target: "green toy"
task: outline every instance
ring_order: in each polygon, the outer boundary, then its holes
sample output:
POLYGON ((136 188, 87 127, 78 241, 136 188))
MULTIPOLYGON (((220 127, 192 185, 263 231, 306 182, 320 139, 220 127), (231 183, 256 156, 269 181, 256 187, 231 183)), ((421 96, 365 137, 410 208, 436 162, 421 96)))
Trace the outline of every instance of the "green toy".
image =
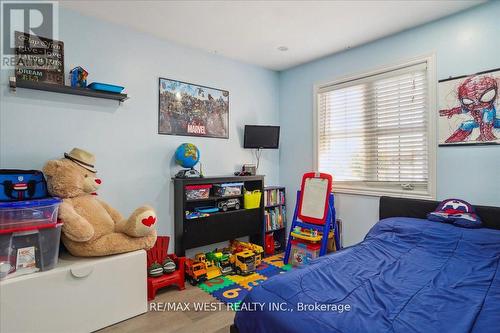
POLYGON ((216 248, 216 250, 206 253, 206 256, 207 260, 212 261, 219 267, 222 274, 224 275, 233 274, 234 272, 233 268, 230 262, 230 255, 224 253, 219 251, 216 248))

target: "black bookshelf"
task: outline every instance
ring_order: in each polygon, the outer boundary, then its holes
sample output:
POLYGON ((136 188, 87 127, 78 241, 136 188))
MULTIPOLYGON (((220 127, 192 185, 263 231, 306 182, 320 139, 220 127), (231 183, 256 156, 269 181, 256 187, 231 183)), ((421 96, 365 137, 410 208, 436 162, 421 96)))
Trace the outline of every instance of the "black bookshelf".
POLYGON ((54 84, 41 82, 22 80, 18 80, 14 77, 10 77, 10 88, 15 92, 17 88, 20 88, 36 90, 59 93, 72 95, 76 95, 96 98, 116 100, 120 103, 128 99, 127 94, 106 92, 104 91, 99 91, 88 88, 73 87, 60 84, 54 84))
POLYGON ((212 191, 207 199, 186 200, 185 187, 191 185, 217 184, 224 183, 244 183, 244 188, 249 191, 259 190, 263 193, 264 176, 230 176, 222 177, 189 178, 185 179, 173 178, 174 186, 175 253, 179 256, 185 256, 185 250, 250 235, 250 241, 263 246, 263 232, 264 208, 262 195, 260 207, 255 209, 244 209, 243 195, 223 197, 215 196, 212 191), (208 206, 216 206, 218 201, 236 198, 240 199, 241 209, 236 210, 220 211, 209 216, 195 219, 185 219, 185 210, 193 211, 195 207, 208 206))
MULTIPOLYGON (((279 248, 275 249, 275 254, 284 252, 286 247, 287 225, 286 217, 288 212, 286 212, 286 191, 285 187, 279 186, 269 186, 264 188, 264 209, 265 211, 263 227, 263 237, 269 233, 273 233, 274 240, 280 244, 279 248), (268 227, 266 220, 266 213, 276 210, 284 212, 284 215, 282 219, 282 224, 272 227, 274 226, 268 227), (267 200, 266 199, 271 191, 275 191, 278 196, 277 201, 267 200), (280 193, 282 192, 283 200, 279 200, 280 193)), ((264 243, 264 239, 262 242, 264 243)))

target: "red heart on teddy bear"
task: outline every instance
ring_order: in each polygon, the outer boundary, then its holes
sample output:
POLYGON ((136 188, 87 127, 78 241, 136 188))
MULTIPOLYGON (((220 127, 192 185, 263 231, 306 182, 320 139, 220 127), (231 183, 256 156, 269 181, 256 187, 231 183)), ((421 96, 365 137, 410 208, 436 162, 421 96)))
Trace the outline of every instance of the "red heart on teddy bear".
POLYGON ((141 223, 148 227, 151 227, 151 225, 155 224, 156 220, 156 217, 150 216, 147 218, 142 219, 141 223))

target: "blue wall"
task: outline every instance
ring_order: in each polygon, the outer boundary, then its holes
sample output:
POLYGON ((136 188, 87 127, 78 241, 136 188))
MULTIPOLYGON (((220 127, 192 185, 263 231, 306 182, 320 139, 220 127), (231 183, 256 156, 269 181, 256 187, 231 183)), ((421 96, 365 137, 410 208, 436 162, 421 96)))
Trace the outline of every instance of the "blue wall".
MULTIPOLYGON (((204 171, 207 175, 231 174, 244 163, 251 163, 253 159, 251 152, 242 148, 243 124, 278 124, 278 76, 276 72, 245 64, 197 50, 176 45, 136 31, 88 17, 60 8, 60 39, 65 42, 65 71, 80 64, 90 72, 89 81, 109 82, 124 85, 131 98, 120 106, 112 101, 19 89, 15 95, 8 90, 8 77, 14 72, 7 70, 1 70, 0 135, 0 168, 41 168, 47 160, 62 157, 63 153, 76 146, 96 153, 98 174, 104 180, 99 195, 126 215, 142 203, 149 203, 157 209, 159 216, 158 228, 161 234, 173 235, 173 193, 170 177, 180 168, 175 166, 172 157, 175 148, 182 142, 191 142, 197 145, 201 152, 204 171), (230 140, 220 139, 157 135, 158 110, 158 80, 160 76, 230 90, 230 140)), ((260 169, 269 184, 278 183, 279 157, 277 150, 264 153, 260 169)))
MULTIPOLYGON (((376 41, 372 43, 293 68, 280 73, 280 123, 282 127, 282 136, 280 154, 280 180, 290 193, 298 187, 301 174, 313 168, 313 84, 326 81, 330 81, 343 76, 373 69, 431 53, 435 53, 438 79, 477 72, 500 67, 500 1, 495 1, 435 22, 376 41)), ((459 197, 477 204, 500 205, 500 147, 475 146, 477 147, 453 147, 437 148, 437 198, 459 197)), ((353 244, 361 240, 378 217, 378 198, 353 195, 337 194, 337 208, 345 226, 345 240, 347 244, 353 244)), ((294 199, 289 195, 289 202, 294 199)))

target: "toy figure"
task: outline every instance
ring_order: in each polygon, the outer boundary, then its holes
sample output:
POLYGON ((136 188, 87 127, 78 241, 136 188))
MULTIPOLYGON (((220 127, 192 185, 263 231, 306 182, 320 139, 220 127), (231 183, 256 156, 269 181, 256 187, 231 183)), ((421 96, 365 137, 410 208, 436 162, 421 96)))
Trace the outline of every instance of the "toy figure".
POLYGON ((79 87, 83 88, 87 87, 87 79, 88 73, 86 70, 79 66, 77 66, 70 71, 70 77, 71 87, 79 87))
POLYGON ((470 112, 473 119, 463 122, 460 126, 445 142, 448 143, 463 142, 468 138, 474 129, 479 127, 480 133, 476 140, 479 141, 492 141, 497 139, 493 132, 493 129, 500 129, 500 119, 496 117, 496 112, 495 103, 498 91, 498 85, 495 78, 488 76, 473 76, 466 79, 458 88, 458 98, 461 105, 450 109, 439 110, 440 116, 446 116, 450 118, 455 115, 470 112))

